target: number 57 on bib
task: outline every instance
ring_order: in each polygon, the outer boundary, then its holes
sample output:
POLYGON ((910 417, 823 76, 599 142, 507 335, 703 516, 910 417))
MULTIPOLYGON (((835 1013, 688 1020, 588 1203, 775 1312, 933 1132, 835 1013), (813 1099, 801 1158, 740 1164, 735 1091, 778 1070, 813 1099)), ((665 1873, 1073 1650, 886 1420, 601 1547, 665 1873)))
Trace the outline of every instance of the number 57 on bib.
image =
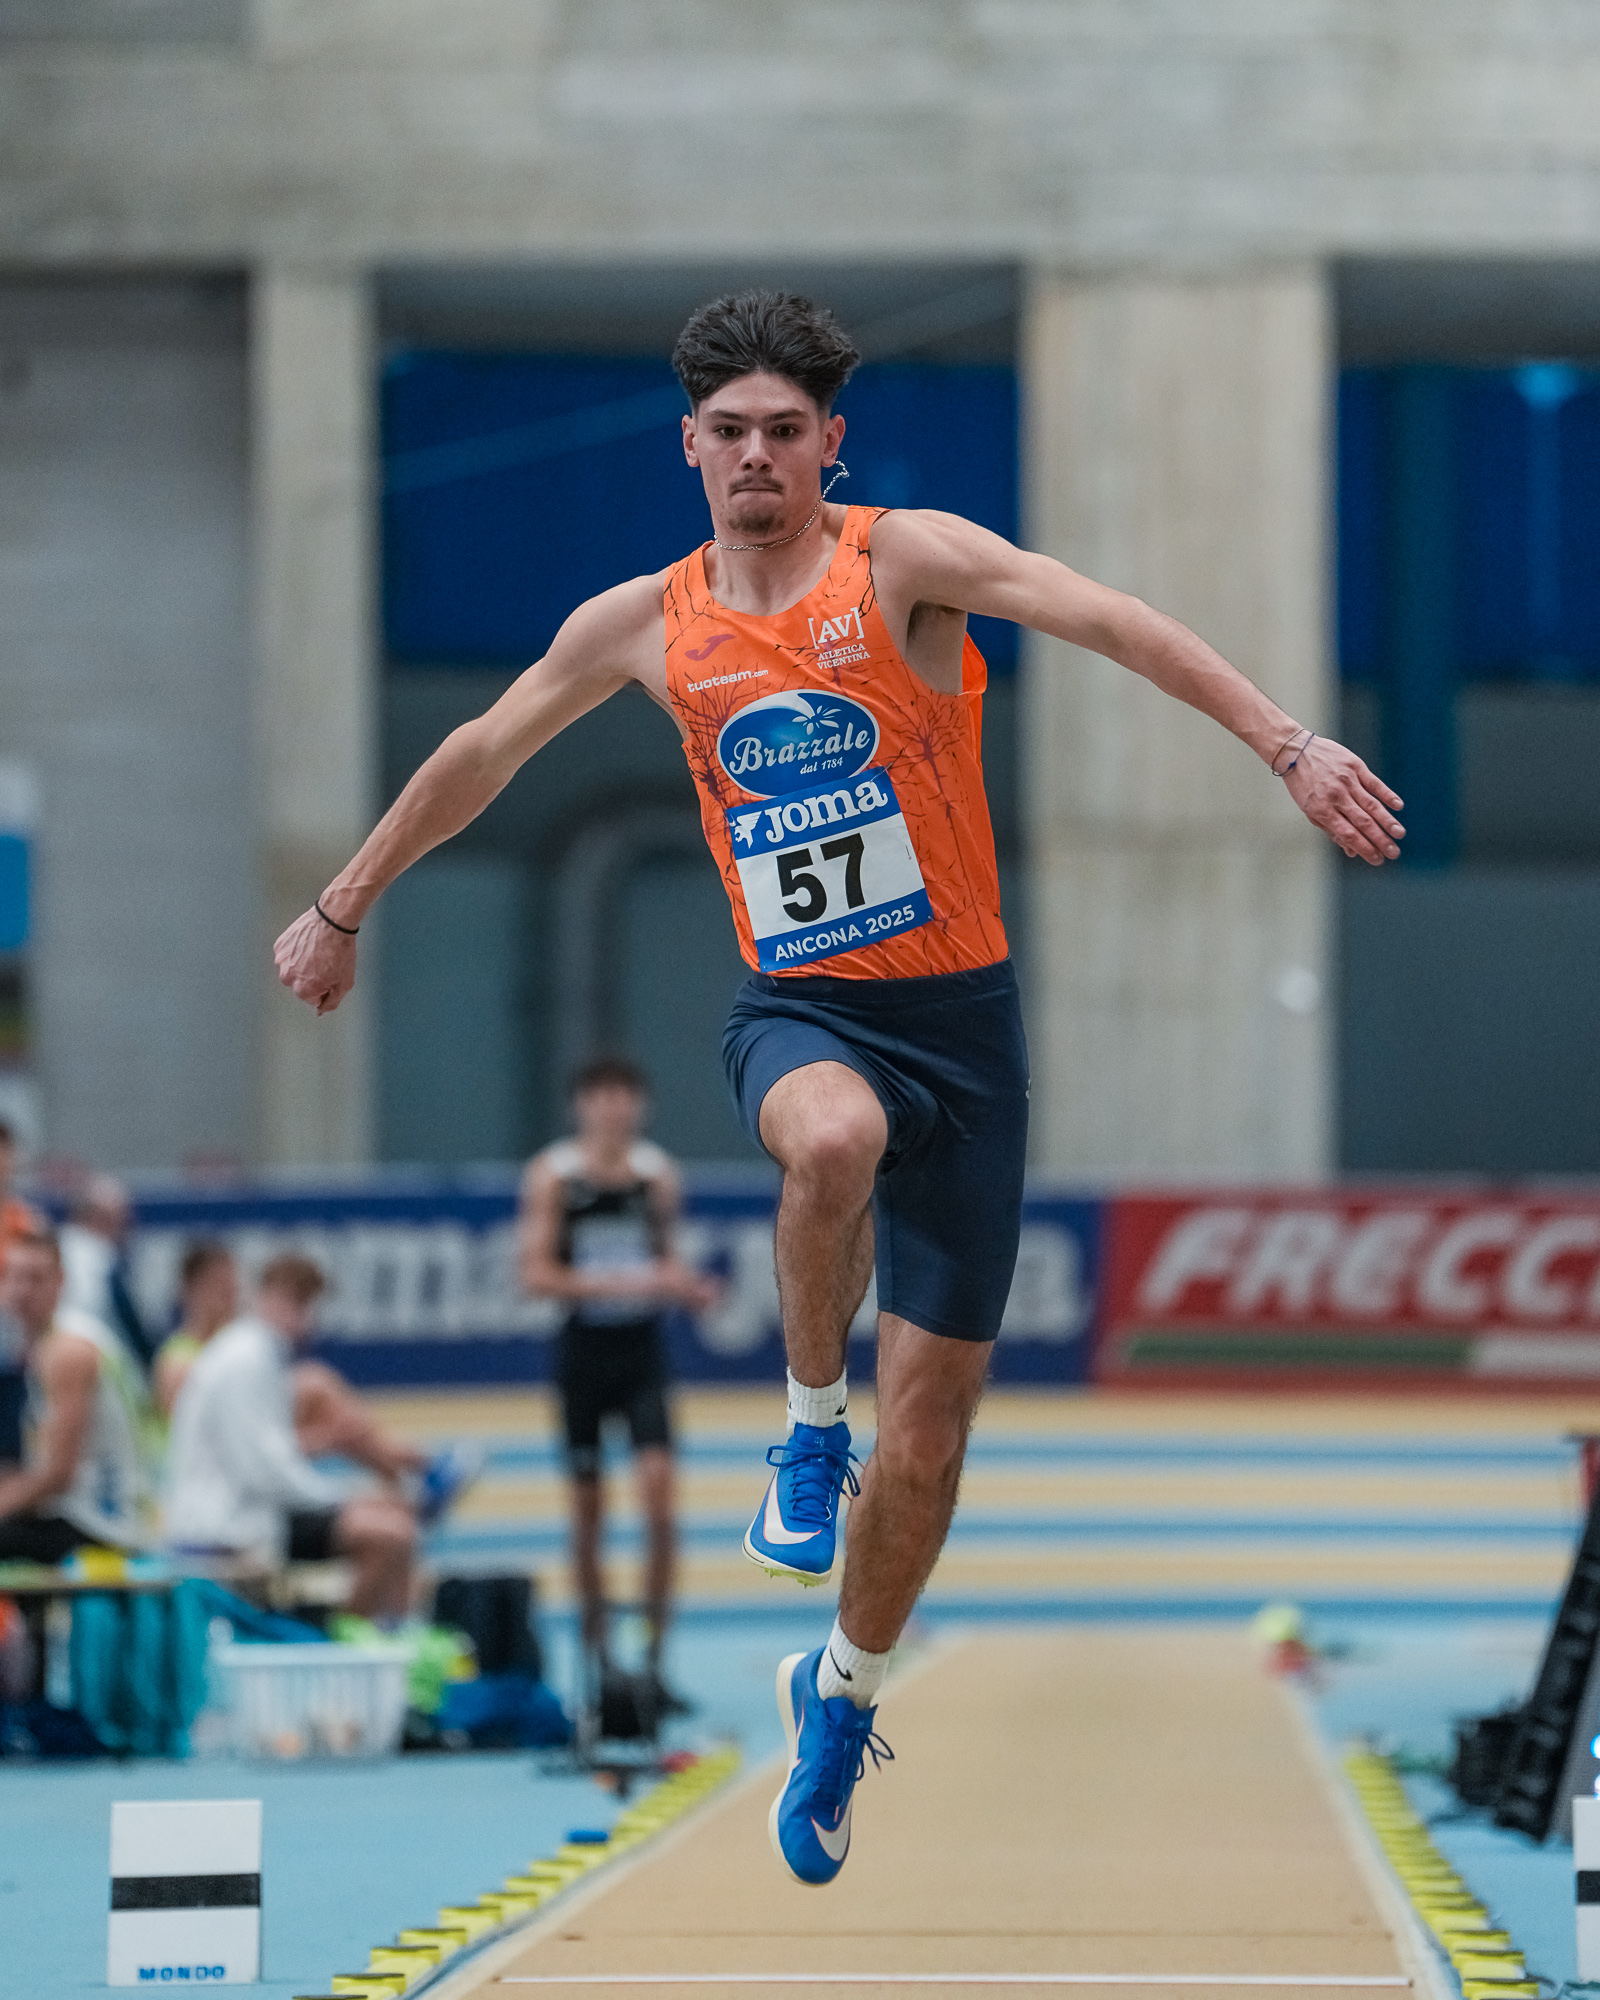
POLYGON ((932 911, 924 880, 891 779, 883 768, 872 768, 843 783, 824 783, 785 795, 781 802, 744 805, 727 810, 727 827, 762 971, 772 973, 818 962, 931 921, 932 911))

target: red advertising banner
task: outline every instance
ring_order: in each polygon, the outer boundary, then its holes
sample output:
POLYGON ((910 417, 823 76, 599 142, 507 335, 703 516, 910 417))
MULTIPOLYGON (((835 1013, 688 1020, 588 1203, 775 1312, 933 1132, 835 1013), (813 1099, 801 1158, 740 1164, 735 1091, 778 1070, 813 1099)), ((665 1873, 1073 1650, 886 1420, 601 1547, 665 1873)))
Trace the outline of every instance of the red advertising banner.
POLYGON ((1547 1386, 1600 1383, 1600 1194, 1553 1198, 1385 1190, 1318 1193, 1209 1193, 1202 1197, 1122 1198, 1109 1205, 1094 1378, 1107 1384, 1547 1386))

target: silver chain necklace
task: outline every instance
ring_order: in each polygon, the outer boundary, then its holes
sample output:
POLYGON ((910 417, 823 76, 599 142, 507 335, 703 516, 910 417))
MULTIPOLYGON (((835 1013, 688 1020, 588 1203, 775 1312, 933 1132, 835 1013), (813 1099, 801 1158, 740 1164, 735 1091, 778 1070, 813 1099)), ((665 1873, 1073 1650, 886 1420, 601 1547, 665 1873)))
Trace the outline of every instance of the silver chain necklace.
POLYGON ((805 534, 818 517, 821 508, 833 486, 842 478, 849 479, 848 469, 840 462, 833 476, 823 490, 817 506, 802 527, 791 534, 771 543, 727 544, 714 534, 712 538, 714 545, 724 552, 752 552, 768 550, 783 546, 805 534))

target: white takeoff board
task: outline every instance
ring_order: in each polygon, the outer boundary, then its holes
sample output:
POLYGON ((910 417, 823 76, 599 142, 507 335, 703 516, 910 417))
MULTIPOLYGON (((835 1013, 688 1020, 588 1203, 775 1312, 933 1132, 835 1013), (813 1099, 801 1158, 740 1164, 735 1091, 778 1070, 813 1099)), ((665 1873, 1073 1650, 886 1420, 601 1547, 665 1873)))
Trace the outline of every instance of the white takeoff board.
POLYGON ((261 1834, 262 1809, 260 1800, 115 1802, 111 1811, 108 1983, 115 1987, 254 1983, 260 1976, 261 1834))

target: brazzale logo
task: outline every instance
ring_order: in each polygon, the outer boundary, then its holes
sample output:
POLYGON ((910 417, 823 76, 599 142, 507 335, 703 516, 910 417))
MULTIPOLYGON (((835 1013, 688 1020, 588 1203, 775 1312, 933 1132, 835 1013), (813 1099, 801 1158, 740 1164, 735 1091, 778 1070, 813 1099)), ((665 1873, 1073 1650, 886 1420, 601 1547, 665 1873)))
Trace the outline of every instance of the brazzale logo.
POLYGON ((844 698, 788 692, 770 695, 741 709, 720 731, 716 752, 724 770, 744 791, 769 798, 813 785, 820 781, 852 776, 868 763, 878 747, 879 727, 868 709, 844 698))

